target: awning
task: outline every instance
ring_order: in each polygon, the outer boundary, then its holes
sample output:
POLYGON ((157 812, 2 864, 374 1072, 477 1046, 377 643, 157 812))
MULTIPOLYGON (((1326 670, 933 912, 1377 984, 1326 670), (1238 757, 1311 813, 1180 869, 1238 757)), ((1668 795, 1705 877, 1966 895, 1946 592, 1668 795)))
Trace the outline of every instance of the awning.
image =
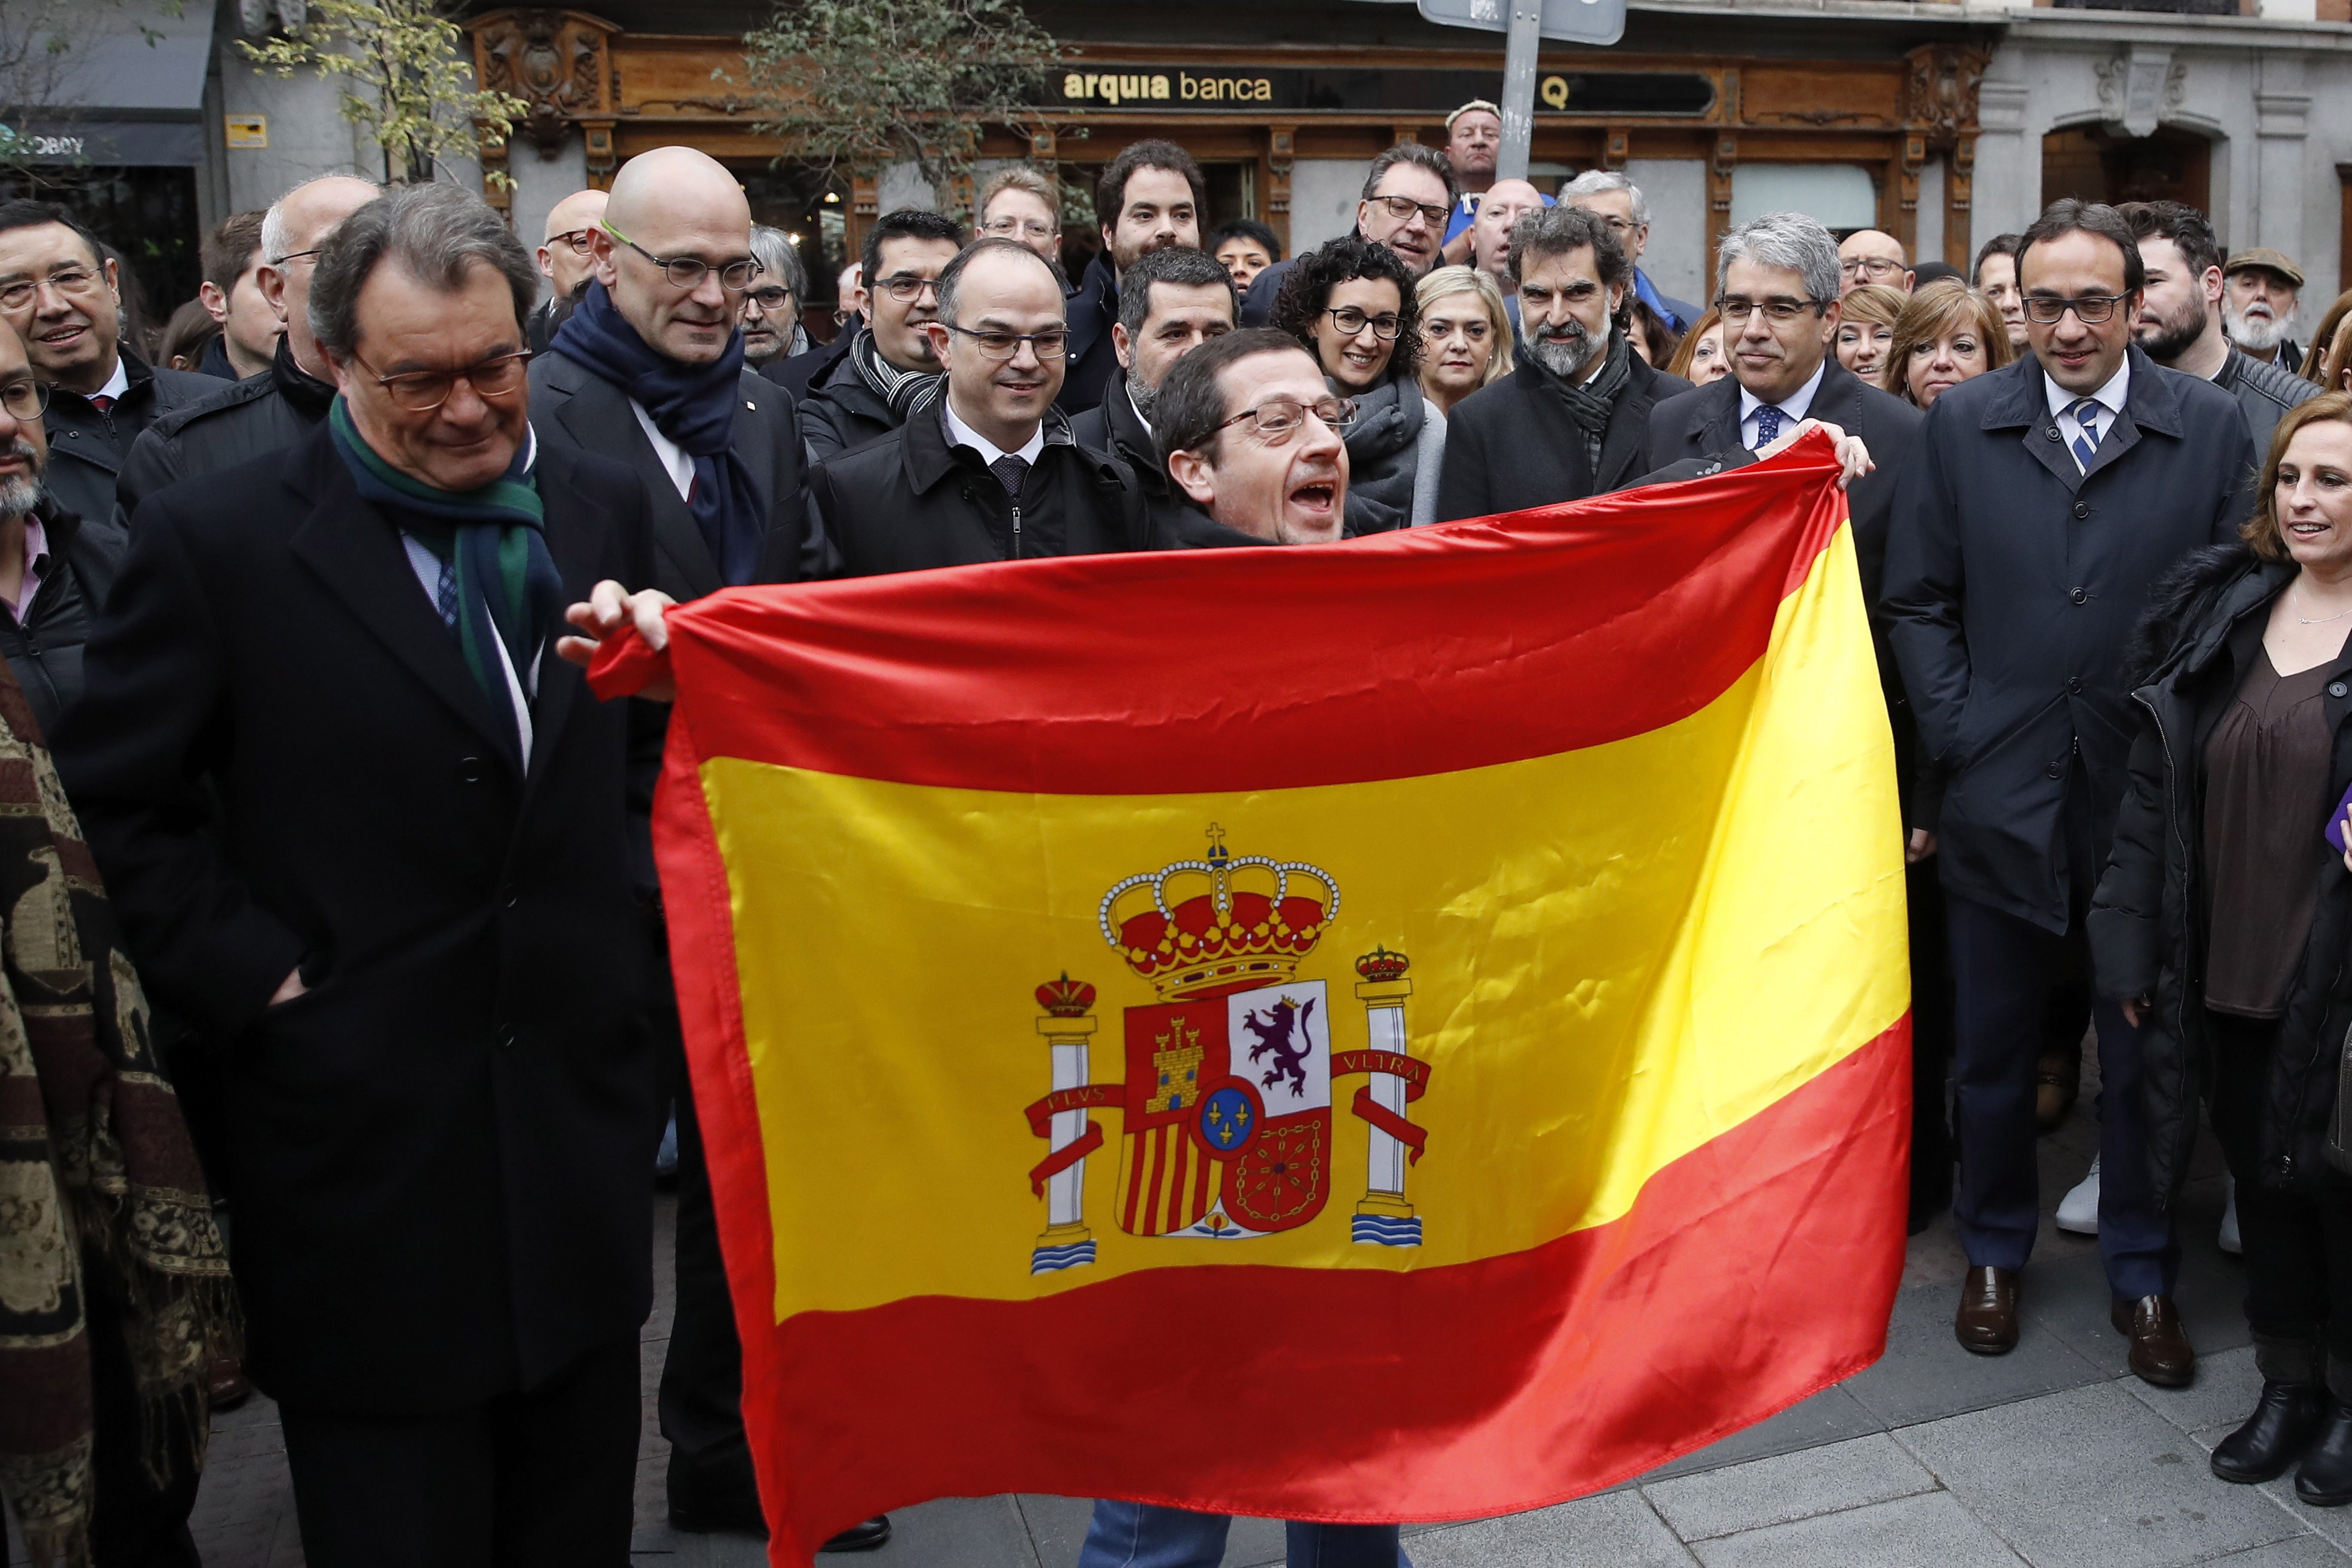
POLYGON ((111 112, 129 120, 161 115, 200 116, 212 46, 215 7, 202 0, 190 0, 176 16, 156 0, 124 0, 121 5, 89 5, 72 33, 72 46, 58 62, 56 75, 41 93, 49 107, 81 111, 97 120, 111 112))
POLYGON ((101 167, 141 166, 203 166, 206 159, 203 124, 194 121, 129 121, 104 120, 57 119, 3 128, 18 139, 14 155, 26 163, 101 167))

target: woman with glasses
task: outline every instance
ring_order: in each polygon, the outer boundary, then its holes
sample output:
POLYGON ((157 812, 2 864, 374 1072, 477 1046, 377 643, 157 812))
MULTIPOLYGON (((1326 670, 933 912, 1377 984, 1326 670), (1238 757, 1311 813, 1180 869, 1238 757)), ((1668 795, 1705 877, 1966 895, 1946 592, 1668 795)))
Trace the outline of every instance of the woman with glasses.
POLYGON ((1333 392, 1355 403, 1356 419, 1344 435, 1351 469, 1346 500, 1346 526, 1350 536, 1388 531, 1434 520, 1434 485, 1418 496, 1416 483, 1424 460, 1434 469, 1443 458, 1444 419, 1432 420, 1417 378, 1422 352, 1414 279, 1389 247, 1344 237, 1298 258, 1285 279, 1274 307, 1271 325, 1290 334, 1314 353, 1333 392))
POLYGON ((1058 270, 1061 266, 1061 209, 1058 191, 1051 179, 1024 164, 1013 164, 999 171, 985 185, 979 210, 978 232, 984 237, 1007 238, 1029 247, 1058 270))

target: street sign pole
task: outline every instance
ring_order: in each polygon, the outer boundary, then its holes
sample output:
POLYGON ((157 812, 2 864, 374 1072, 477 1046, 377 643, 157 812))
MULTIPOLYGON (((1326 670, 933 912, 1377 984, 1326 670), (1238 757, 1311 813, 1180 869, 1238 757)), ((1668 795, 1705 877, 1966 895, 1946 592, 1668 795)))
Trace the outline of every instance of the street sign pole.
POLYGON ((1540 0, 1511 0, 1504 83, 1500 102, 1501 137, 1496 169, 1496 179, 1525 180, 1528 172, 1543 8, 1540 0))

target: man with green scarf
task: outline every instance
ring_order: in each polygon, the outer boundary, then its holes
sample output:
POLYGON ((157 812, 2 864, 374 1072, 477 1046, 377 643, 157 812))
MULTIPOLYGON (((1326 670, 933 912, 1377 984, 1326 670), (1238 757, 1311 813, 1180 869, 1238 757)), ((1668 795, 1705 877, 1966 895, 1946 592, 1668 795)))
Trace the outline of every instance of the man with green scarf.
POLYGON ((313 1568, 454 1561, 625 1568, 639 1424, 637 1332, 649 1312, 655 1075, 640 1017, 645 948, 624 854, 629 727, 625 704, 602 705, 551 647, 563 605, 604 577, 652 570, 646 494, 631 470, 596 456, 538 447, 529 430, 523 321, 537 291, 531 258, 494 211, 458 186, 434 183, 391 191, 345 219, 317 258, 308 311, 339 394, 323 426, 292 448, 152 494, 88 655, 88 691, 58 738, 59 763, 152 994, 222 1047, 235 1266, 249 1326, 248 1374, 279 1404, 305 1556, 313 1568))

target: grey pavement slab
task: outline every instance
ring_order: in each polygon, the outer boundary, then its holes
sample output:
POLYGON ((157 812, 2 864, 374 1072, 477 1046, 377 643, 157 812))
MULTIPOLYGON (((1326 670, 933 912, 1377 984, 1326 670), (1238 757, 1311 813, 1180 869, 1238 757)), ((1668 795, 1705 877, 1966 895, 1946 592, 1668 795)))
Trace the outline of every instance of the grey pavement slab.
POLYGON ((1644 1484, 1642 1493, 1683 1542, 1692 1542, 1936 1490, 1937 1479, 1886 1434, 1875 1434, 1691 1476, 1644 1484))
POLYGON ((2263 1383, 2250 1345, 2199 1356, 2194 1384, 2187 1389, 2159 1389, 2134 1378, 2122 1379, 2119 1384, 2174 1426, 2192 1434, 2218 1426, 2225 1435, 2251 1415, 2263 1383))
POLYGON ((1949 1494, 1939 1490, 1699 1542, 1694 1549, 1704 1568, 1891 1568, 1900 1565, 1941 1568, 2015 1568, 2021 1561, 2000 1539, 1961 1509, 1949 1494))
POLYGON ((2254 1489, 2223 1483, 2210 1474, 2200 1446, 2114 1382, 1944 1419, 1900 1432, 1896 1436, 1975 1517, 1995 1530, 2037 1568, 2173 1568, 2300 1534, 2298 1522, 2254 1489))
POLYGON ((2347 1559, 2344 1553, 2322 1539, 2304 1535, 2210 1561, 2210 1568, 2342 1568, 2347 1559))
POLYGON ((1824 1390, 1760 1423, 1729 1436, 1646 1474, 1642 1481, 1697 1473, 1881 1431, 1885 1424, 1856 1400, 1843 1384, 1824 1390))
POLYGON ((1898 1295, 1890 1323, 1886 1352, 1879 1363, 1840 1385, 1885 1427, 1902 1426, 2102 1381, 2108 1375, 2021 1307, 2019 1344, 2002 1356, 1978 1356, 1960 1347, 1951 1324, 1958 1298, 1958 1279, 1909 1286, 1898 1295))
POLYGON ((1635 1490, 1617 1490, 1508 1518, 1441 1528, 1415 1536, 1408 1551, 1415 1568, 1695 1568, 1696 1559, 1635 1490))

